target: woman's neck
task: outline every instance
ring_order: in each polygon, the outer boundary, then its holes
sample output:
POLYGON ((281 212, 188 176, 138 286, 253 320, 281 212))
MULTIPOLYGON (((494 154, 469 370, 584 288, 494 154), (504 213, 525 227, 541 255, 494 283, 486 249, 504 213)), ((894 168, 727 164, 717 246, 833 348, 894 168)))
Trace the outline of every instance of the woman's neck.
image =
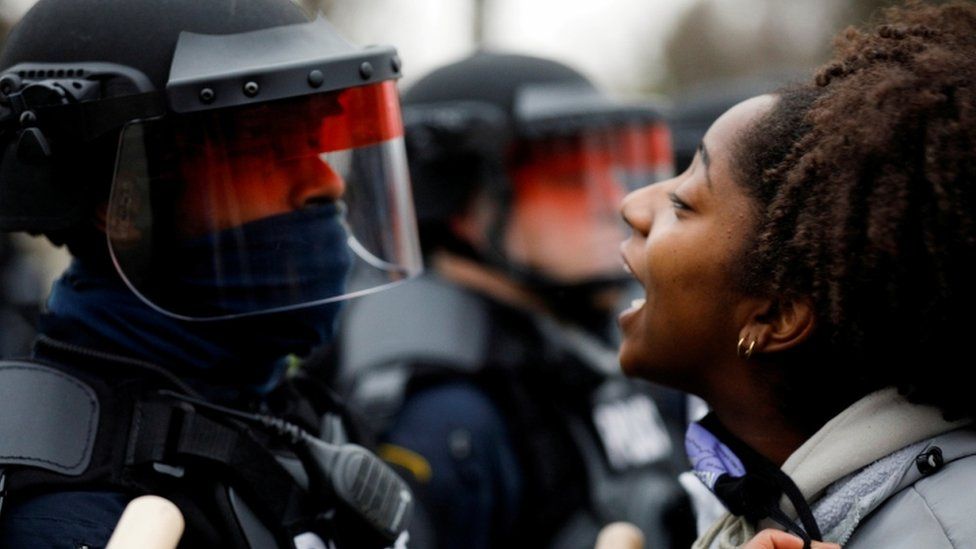
POLYGON ((705 395, 706 400, 722 424, 733 434, 757 452, 779 466, 814 433, 805 430, 787 419, 777 405, 777 398, 771 383, 765 381, 737 382, 726 379, 721 390, 713 391, 711 395, 705 395))
POLYGON ((716 410, 716 414, 719 419, 727 428, 731 432, 752 448, 775 464, 781 466, 793 452, 797 449, 809 438, 808 434, 800 432, 789 425, 776 421, 776 417, 767 417, 763 420, 757 421, 755 417, 745 417, 737 411, 730 413, 723 411, 716 410))

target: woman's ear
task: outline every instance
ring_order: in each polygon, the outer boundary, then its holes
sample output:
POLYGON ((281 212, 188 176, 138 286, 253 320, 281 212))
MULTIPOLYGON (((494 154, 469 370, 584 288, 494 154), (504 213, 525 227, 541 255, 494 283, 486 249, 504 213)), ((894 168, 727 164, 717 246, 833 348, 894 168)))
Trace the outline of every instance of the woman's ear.
POLYGON ((812 302, 807 298, 782 298, 778 299, 767 299, 754 301, 749 309, 746 323, 740 331, 740 341, 755 348, 748 354, 779 352, 793 348, 809 338, 815 326, 815 317, 812 302))

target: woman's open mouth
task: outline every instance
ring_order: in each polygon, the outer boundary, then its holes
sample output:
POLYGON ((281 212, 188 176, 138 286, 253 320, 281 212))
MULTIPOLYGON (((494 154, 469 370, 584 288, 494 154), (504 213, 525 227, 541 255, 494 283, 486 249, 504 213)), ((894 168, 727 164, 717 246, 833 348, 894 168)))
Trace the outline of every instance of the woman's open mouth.
POLYGON ((618 321, 622 323, 628 318, 634 315, 640 311, 644 306, 647 301, 643 298, 639 298, 632 301, 629 308, 620 313, 618 317, 618 321))
MULTIPOLYGON (((631 301, 630 307, 623 311, 618 317, 618 322, 623 328, 623 323, 640 311, 646 303, 646 298, 637 298, 631 301)), ((623 268, 627 273, 636 278, 635 274, 625 256, 622 255, 623 268)))
POLYGON ((644 298, 640 298, 632 300, 630 307, 623 311, 618 316, 617 321, 622 333, 626 337, 629 327, 642 312, 646 302, 644 298))

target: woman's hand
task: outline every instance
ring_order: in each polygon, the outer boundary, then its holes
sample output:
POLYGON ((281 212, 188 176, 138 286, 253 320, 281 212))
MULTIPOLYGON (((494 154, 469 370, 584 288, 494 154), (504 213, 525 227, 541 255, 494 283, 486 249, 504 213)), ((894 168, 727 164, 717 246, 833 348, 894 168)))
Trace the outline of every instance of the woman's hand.
MULTIPOLYGON (((753 538, 741 547, 741 549, 803 549, 803 540, 789 533, 773 529, 767 529, 761 531, 753 538)), ((836 544, 819 542, 814 541, 812 544, 812 549, 840 549, 840 546, 836 544)))

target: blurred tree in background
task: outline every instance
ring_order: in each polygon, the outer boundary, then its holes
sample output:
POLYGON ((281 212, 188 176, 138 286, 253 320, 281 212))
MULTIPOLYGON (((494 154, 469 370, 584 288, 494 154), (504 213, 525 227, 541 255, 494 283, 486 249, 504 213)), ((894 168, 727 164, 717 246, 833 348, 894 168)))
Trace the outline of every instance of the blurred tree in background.
MULTIPOLYGON (((870 21, 872 17, 879 13, 881 9, 899 3, 894 0, 854 0, 849 2, 840 13, 841 22, 845 25, 861 23, 870 21)), ((935 4, 940 2, 931 2, 935 4)))
MULTIPOLYGON (((735 77, 749 76, 785 68, 802 69, 814 65, 821 54, 814 45, 798 44, 791 38, 787 21, 778 16, 776 7, 784 4, 779 0, 762 0, 754 2, 750 14, 734 21, 722 12, 723 5, 715 0, 698 0, 682 17, 665 44, 666 77, 662 82, 665 92, 692 88, 735 77)), ((815 34, 823 33, 818 29, 815 34)))
MULTIPOLYGON (((661 92, 672 93, 678 90, 707 86, 710 82, 723 81, 732 78, 749 78, 771 73, 790 74, 806 72, 826 60, 831 51, 831 38, 846 26, 866 24, 884 8, 901 3, 897 0, 795 0, 788 2, 781 0, 697 0, 683 15, 667 40, 665 46, 666 77, 660 82, 661 92)), ((941 0, 928 0, 935 4, 941 0)))

